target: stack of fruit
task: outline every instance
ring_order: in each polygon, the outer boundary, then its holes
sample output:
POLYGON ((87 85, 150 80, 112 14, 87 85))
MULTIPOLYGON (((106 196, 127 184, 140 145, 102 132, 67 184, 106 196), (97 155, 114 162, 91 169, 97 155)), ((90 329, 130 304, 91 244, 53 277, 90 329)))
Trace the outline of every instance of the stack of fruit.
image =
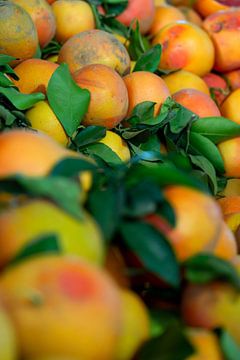
POLYGON ((240 96, 240 1, 228 0, 154 0, 0 0, 0 360, 240 360, 240 152, 240 114, 238 109, 240 96))

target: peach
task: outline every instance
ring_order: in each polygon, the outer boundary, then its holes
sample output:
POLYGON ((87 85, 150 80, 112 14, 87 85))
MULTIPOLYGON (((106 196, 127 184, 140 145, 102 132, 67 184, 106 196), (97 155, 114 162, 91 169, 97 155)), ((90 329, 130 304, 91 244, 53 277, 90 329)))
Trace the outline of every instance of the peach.
POLYGON ((167 75, 163 76, 163 78, 167 85, 169 89, 171 94, 173 94, 180 90, 185 89, 195 89, 201 91, 209 96, 210 94, 208 87, 202 78, 195 74, 191 72, 184 70, 180 70, 167 75))
POLYGON ((99 142, 104 144, 108 146, 112 151, 116 153, 119 158, 124 162, 126 162, 130 160, 131 156, 129 148, 127 142, 122 139, 121 136, 116 133, 107 130, 106 133, 105 137, 99 141, 99 142))
POLYGON ((209 0, 195 0, 194 3, 194 7, 201 16, 206 17, 212 14, 222 10, 226 10, 230 7, 227 5, 227 1, 209 0), (225 2, 226 4, 223 3, 225 2))
POLYGON ((240 89, 237 89, 230 93, 230 94, 225 100, 222 104, 220 109, 223 116, 239 124, 240 124, 240 115, 238 109, 240 98, 240 89))
POLYGON ((169 90, 167 86, 164 81, 160 77, 155 74, 145 71, 138 71, 130 74, 124 77, 124 81, 127 88, 129 100, 129 106, 127 116, 131 116, 130 115, 134 107, 142 102, 147 101, 151 101, 156 103, 154 109, 155 116, 158 113, 162 104, 170 94, 169 90))
POLYGON ((154 36, 166 25, 172 22, 179 20, 186 20, 186 19, 183 13, 177 8, 173 6, 169 6, 165 5, 166 6, 160 6, 156 7, 154 18, 152 25, 149 31, 149 33, 153 36, 154 36))
POLYGON ((92 125, 99 125, 104 126, 110 129, 113 128, 123 120, 127 113, 128 109, 128 95, 126 87, 123 80, 118 73, 111 68, 107 66, 99 64, 94 65, 89 65, 82 68, 73 74, 73 78, 79 86, 90 91, 91 97, 89 108, 84 118, 83 124, 87 126, 92 125))
POLYGON ((187 360, 223 360, 223 356, 220 345, 218 339, 218 338, 215 333, 205 329, 195 328, 187 328, 186 330, 186 334, 188 338, 188 339, 195 349, 195 354, 194 354, 189 357, 187 357, 187 360))
POLYGON ((240 8, 238 9, 233 9, 217 12, 210 15, 205 19, 203 23, 203 27, 207 32, 211 38, 213 42, 215 49, 215 58, 214 69, 220 72, 227 72, 236 69, 240 67, 240 34, 239 30, 240 24, 240 8))
POLYGON ((193 8, 186 6, 179 6, 178 8, 183 14, 188 22, 192 23, 200 27, 202 27, 202 19, 199 15, 193 8))
POLYGON ((177 21, 165 26, 153 39, 153 45, 160 44, 162 45, 162 54, 159 66, 160 68, 168 70, 175 69, 183 69, 194 73, 200 76, 202 76, 211 71, 214 63, 214 47, 210 38, 206 32, 194 24, 184 21, 177 21))
POLYGON ((49 61, 40 59, 29 59, 16 66, 14 70, 20 80, 12 80, 15 86, 18 87, 19 91, 23 93, 28 94, 36 92, 41 92, 45 94, 47 89, 48 83, 52 75, 59 65, 49 61))
POLYGON ((240 69, 236 69, 236 70, 231 71, 224 74, 224 76, 228 83, 230 88, 232 91, 237 89, 240 88, 240 69))
POLYGON ((225 176, 240 178, 240 160, 239 156, 240 148, 240 137, 236 137, 229 140, 224 141, 219 144, 218 143, 218 147, 223 159, 225 168, 225 176))
POLYGON ((87 65, 94 64, 102 64, 110 67, 117 71, 120 75, 124 75, 130 73, 130 57, 124 45, 113 35, 104 31, 93 29, 95 30, 85 31, 75 35, 65 42, 60 51, 58 60, 60 64, 64 62, 69 65, 69 68, 72 73, 87 65))
POLYGON ((139 22, 140 30, 142 34, 144 34, 148 32, 152 24, 154 16, 155 10, 154 4, 154 0, 129 0, 128 3, 127 7, 117 18, 117 20, 124 24, 124 25, 129 26, 134 20, 139 22))
POLYGON ((230 92, 228 86, 227 82, 224 79, 224 78, 216 74, 212 73, 208 73, 203 77, 203 81, 204 80, 211 91, 211 92, 214 97, 214 99, 218 106, 222 105, 221 104, 225 99, 229 93, 230 92))
POLYGON ((106 273, 77 258, 71 257, 59 257, 51 255, 29 260, 7 270, 0 276, 0 297, 7 309, 17 331, 20 347, 21 355, 27 359, 50 357, 71 359, 100 360, 113 359, 117 342, 120 334, 122 317, 121 302, 118 289, 106 273))
POLYGON ((221 197, 218 201, 219 206, 220 205, 222 212, 224 216, 227 215, 237 212, 240 212, 240 196, 227 196, 222 198, 221 197))
POLYGON ((36 27, 38 36, 39 45, 43 48, 51 41, 55 34, 56 28, 56 24, 54 15, 51 6, 44 0, 12 0, 13 3, 17 4, 27 11, 31 17, 36 27))
POLYGON ((200 91, 193 89, 183 89, 173 94, 173 99, 177 102, 191 111, 195 113, 200 117, 204 117, 219 116, 221 115, 219 110, 217 106, 210 96, 207 95, 200 91))
POLYGON ((93 12, 90 6, 87 2, 79 0, 58 0, 52 4, 52 9, 56 19, 56 33, 55 37, 58 42, 63 43, 67 41, 70 37, 84 31, 91 30, 95 28, 95 21, 93 12))
POLYGON ((232 260, 236 257, 237 253, 237 242, 231 229, 223 222, 222 223, 222 229, 218 239, 217 242, 216 246, 213 253, 217 256, 223 259, 231 261, 232 260))

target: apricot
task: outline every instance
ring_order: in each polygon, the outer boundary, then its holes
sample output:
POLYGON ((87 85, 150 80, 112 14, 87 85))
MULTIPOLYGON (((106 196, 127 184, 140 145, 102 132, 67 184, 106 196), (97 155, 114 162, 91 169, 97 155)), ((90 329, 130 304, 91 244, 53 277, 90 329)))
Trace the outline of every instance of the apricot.
POLYGON ((95 28, 95 21, 94 16, 92 10, 90 6, 87 2, 79 0, 59 0, 52 4, 52 9, 56 19, 56 38, 58 42, 63 43, 67 41, 70 37, 84 31, 91 30, 95 28))
POLYGON ((194 24, 184 21, 175 21, 161 29, 159 33, 153 39, 153 45, 160 44, 162 45, 162 54, 159 66, 160 68, 168 70, 177 69, 183 69, 194 73, 200 76, 202 76, 211 71, 214 63, 214 47, 210 38, 206 32, 194 24))
POLYGON ((202 78, 195 74, 191 72, 184 70, 180 70, 167 75, 163 76, 163 78, 169 89, 171 94, 173 94, 180 90, 185 89, 195 89, 201 91, 209 96, 210 94, 208 87, 202 78))
POLYGON ((139 22, 139 24, 140 30, 142 34, 146 34, 149 30, 152 24, 154 16, 155 11, 154 0, 129 0, 128 3, 127 7, 117 18, 117 20, 124 24, 124 25, 129 26, 134 20, 139 22))
POLYGON ((17 338, 16 333, 10 318, 9 317, 7 313, 3 308, 1 305, 0 310, 0 359, 5 360, 17 360, 18 358, 18 353, 17 338))
POLYGON ((172 96, 175 101, 179 103, 183 106, 195 113, 200 117, 204 117, 219 116, 221 115, 219 110, 217 106, 210 96, 207 95, 200 91, 193 89, 183 89, 173 94, 172 96))
POLYGON ((0 54, 4 54, 12 56, 18 59, 18 60, 11 64, 14 65, 19 62, 33 57, 37 50, 38 42, 38 38, 36 29, 34 24, 29 14, 21 7, 9 1, 5 1, 1 2, 0 23, 0 54))
POLYGON ((214 99, 218 106, 222 105, 221 104, 225 99, 229 93, 229 90, 227 82, 220 76, 216 74, 212 73, 207 73, 203 78, 203 79, 208 86, 211 91, 213 96, 214 96, 214 99))
POLYGON ((227 215, 237 212, 240 212, 240 196, 227 196, 222 198, 221 197, 218 201, 219 206, 220 205, 222 212, 224 216, 227 215))
POLYGON ((103 261, 104 254, 103 241, 99 228, 93 218, 86 212, 85 212, 82 220, 78 220, 62 210, 52 203, 44 200, 36 200, 28 201, 14 208, 8 208, 0 213, 0 219, 1 228, 0 239, 0 246, 1 250, 0 259, 0 267, 4 266, 25 246, 35 239, 46 234, 54 234, 58 237, 60 249, 64 253, 79 256, 91 262, 100 265, 103 261))
POLYGON ((222 104, 220 109, 223 116, 239 124, 240 124, 240 115, 238 109, 240 98, 240 89, 237 89, 230 93, 230 94, 225 100, 222 104))
POLYGON ((213 0, 195 0, 194 3, 194 7, 199 14, 204 17, 206 17, 221 10, 227 10, 229 7, 221 1, 213 0))
POLYGON ((240 88, 240 69, 236 69, 236 70, 231 71, 224 74, 224 76, 226 79, 228 83, 230 88, 232 91, 237 89, 240 88))
POLYGON ((186 334, 190 343, 194 346, 196 353, 187 358, 187 360, 205 360, 209 359, 214 360, 223 360, 223 354, 222 354, 220 345, 217 337, 215 333, 207 330, 206 329, 194 328, 187 328, 186 330, 186 334))
POLYGON ((222 228, 215 248, 213 254, 223 259, 231 261, 237 254, 237 243, 233 233, 231 229, 222 221, 222 228))
POLYGON ((147 101, 151 101, 156 103, 154 107, 154 114, 156 115, 159 111, 162 104, 170 94, 169 90, 167 86, 164 81, 160 77, 155 74, 145 71, 138 71, 130 74, 124 77, 124 81, 127 88, 129 100, 129 106, 127 116, 131 116, 130 115, 134 107, 142 102, 147 101))
POLYGON ((128 95, 126 87, 123 80, 118 73, 111 68, 107 66, 99 64, 94 65, 89 65, 82 68, 73 74, 73 78, 80 87, 89 90, 91 95, 90 103, 86 114, 82 123, 86 126, 93 125, 99 125, 104 126, 110 129, 113 128, 125 118, 128 108, 128 95))
POLYGON ((194 189, 182 186, 168 186, 164 192, 167 200, 173 208, 176 218, 176 226, 171 231, 168 237, 175 251, 177 257, 180 261, 184 261, 189 257, 194 255, 202 251, 213 252, 220 234, 222 223, 222 218, 220 209, 216 201, 211 196, 194 189))
POLYGON ((240 67, 240 35, 239 31, 240 21, 240 9, 232 9, 218 12, 214 13, 206 18, 203 23, 203 27, 207 32, 211 38, 213 42, 215 49, 215 58, 214 69, 220 72, 227 72, 236 69, 240 67))
POLYGON ((75 35, 65 42, 60 51, 58 59, 59 63, 67 63, 71 72, 73 73, 84 66, 92 64, 102 64, 110 67, 117 71, 120 75, 124 75, 130 73, 130 57, 124 45, 113 35, 104 31, 94 29, 89 31, 85 31, 75 35))
POLYGON ((0 297, 6 307, 11 318, 16 328, 19 340, 21 355, 26 359, 49 357, 73 359, 96 360, 110 360, 114 358, 116 346, 121 329, 121 301, 117 287, 103 270, 98 269, 78 258, 69 257, 45 256, 23 262, 1 274, 0 283, 0 297))
POLYGON ((186 19, 183 13, 177 8, 173 6, 170 6, 165 5, 156 7, 154 18, 152 25, 149 31, 149 33, 153 36, 157 34, 164 26, 172 22, 179 20, 186 20, 186 19))
POLYGON ((218 147, 223 159, 225 168, 225 176, 240 178, 240 160, 239 156, 240 146, 240 137, 236 137, 229 140, 224 141, 219 144, 218 143, 218 147))
POLYGON ((55 63, 46 60, 38 59, 30 59, 24 61, 20 64, 16 66, 14 70, 19 78, 19 80, 12 79, 14 85, 18 88, 20 92, 27 94, 37 92, 41 92, 45 94, 47 89, 48 83, 52 75, 56 69, 59 65, 55 63))
POLYGON ((44 0, 12 0, 12 2, 22 7, 31 17, 36 27, 40 46, 43 48, 51 41, 55 34, 56 28, 56 24, 54 15, 51 6, 44 0))
POLYGON ((202 27, 202 19, 199 15, 193 8, 186 6, 179 6, 178 9, 182 12, 185 17, 185 19, 189 22, 194 24, 200 27, 202 27))
POLYGON ((131 157, 129 148, 126 142, 121 137, 121 136, 111 131, 108 131, 107 129, 105 137, 99 141, 99 142, 104 144, 108 146, 112 151, 116 153, 121 160, 125 162, 129 161, 131 157))

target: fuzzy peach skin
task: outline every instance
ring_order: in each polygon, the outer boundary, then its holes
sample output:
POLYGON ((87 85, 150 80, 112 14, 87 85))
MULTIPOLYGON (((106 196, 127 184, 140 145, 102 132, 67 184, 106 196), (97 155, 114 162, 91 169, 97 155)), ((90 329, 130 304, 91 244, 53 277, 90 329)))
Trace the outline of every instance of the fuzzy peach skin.
POLYGON ((174 72, 167 75, 163 76, 163 78, 167 85, 171 93, 172 94, 173 94, 180 90, 185 89, 195 89, 201 91, 207 95, 210 95, 209 89, 207 85, 202 78, 195 74, 191 72, 184 70, 180 70, 175 72, 174 72))
POLYGON ((220 72, 226 72, 240 68, 240 8, 238 9, 234 9, 226 10, 214 13, 206 18, 203 23, 203 27, 207 32, 211 38, 214 44, 216 56, 215 57, 214 69, 220 72))
POLYGON ((182 12, 177 8, 173 6, 163 5, 164 6, 160 6, 156 7, 154 18, 152 25, 149 31, 150 35, 153 36, 157 34, 164 26, 172 22, 179 20, 186 20, 186 18, 182 12))
POLYGON ((229 8, 229 6, 236 6, 238 5, 238 0, 229 0, 224 1, 210 0, 195 0, 193 5, 194 7, 201 16, 205 18, 207 16, 222 10, 228 10, 229 8))
POLYGON ((225 100, 222 104, 220 109, 221 109, 222 116, 223 116, 239 124, 240 124, 240 115, 238 107, 239 107, 240 99, 240 89, 237 89, 230 93, 230 94, 225 100))
POLYGON ((240 137, 236 137, 229 140, 227 140, 218 144, 218 147, 223 158, 225 169, 225 176, 240 178, 240 155, 239 157, 240 151, 240 137))
POLYGON ((214 47, 212 41, 206 32, 199 27, 186 21, 176 21, 164 27, 154 38, 152 43, 153 45, 160 44, 162 45, 162 55, 159 67, 167 70, 176 69, 183 69, 194 73, 200 76, 204 76, 206 73, 210 72, 213 66, 215 53, 214 52, 214 47))

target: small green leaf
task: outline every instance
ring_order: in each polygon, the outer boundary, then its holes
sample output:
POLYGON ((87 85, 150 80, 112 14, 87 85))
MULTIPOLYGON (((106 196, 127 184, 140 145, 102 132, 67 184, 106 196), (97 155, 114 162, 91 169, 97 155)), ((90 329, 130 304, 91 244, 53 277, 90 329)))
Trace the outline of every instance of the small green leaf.
POLYGON ((220 142, 230 139, 234 137, 240 136, 240 125, 226 118, 222 117, 206 117, 208 118, 203 118, 199 119, 195 122, 192 124, 191 131, 195 132, 204 136, 211 140, 213 142, 217 144, 220 142))
POLYGON ((183 263, 185 271, 185 276, 187 280, 194 283, 198 283, 202 284, 210 282, 214 280, 222 280, 227 281, 231 283, 239 289, 240 289, 240 278, 234 266, 230 262, 223 259, 217 257, 212 254, 204 253, 193 256, 183 263))
POLYGON ((2 54, 0 54, 0 66, 3 66, 9 63, 14 60, 16 60, 16 58, 8 55, 2 54))
POLYGON ((227 360, 239 360, 240 358, 240 348, 239 346, 230 334, 230 333, 225 330, 222 330, 220 336, 220 343, 222 351, 223 351, 224 357, 227 360))
POLYGON ((130 35, 128 39, 129 41, 128 51, 130 56, 132 60, 136 60, 142 55, 145 53, 148 47, 148 46, 145 40, 144 41, 145 38, 141 35, 139 27, 139 24, 134 18, 133 23, 137 25, 136 26, 134 30, 131 26, 130 31, 130 35))
POLYGON ((108 146, 103 143, 95 143, 97 144, 92 144, 87 147, 86 150, 89 155, 92 156, 96 155, 105 161, 110 165, 119 165, 123 163, 123 162, 117 154, 108 146))
POLYGON ((202 170, 208 176, 211 186, 212 191, 214 195, 217 194, 218 190, 216 173, 215 169, 211 162, 205 157, 200 155, 189 155, 189 157, 193 165, 202 170))
POLYGON ((31 107, 39 101, 45 99, 45 95, 41 93, 25 94, 20 93, 19 91, 12 87, 7 88, 3 87, 0 87, 0 94, 3 94, 17 109, 22 110, 26 110, 31 107))
POLYGON ((93 143, 97 142, 103 138, 106 134, 106 128, 101 126, 89 126, 85 128, 80 130, 73 140, 75 145, 78 147, 76 148, 82 148, 87 146, 93 143))
POLYGON ((170 131, 174 134, 179 134, 187 125, 191 124, 192 121, 197 118, 197 115, 192 112, 179 104, 177 104, 178 111, 177 111, 175 116, 173 117, 169 123, 170 131))
POLYGON ((29 242, 24 246, 21 249, 9 263, 10 266, 17 264, 22 261, 28 259, 29 257, 49 254, 56 253, 60 253, 61 251, 60 244, 59 246, 58 238, 56 234, 41 234, 41 235, 36 238, 35 238, 29 242))
POLYGON ((68 136, 72 137, 81 122, 88 109, 89 104, 90 100, 90 93, 88 90, 80 88, 73 80, 69 71, 68 64, 61 64, 55 71, 52 76, 48 84, 47 91, 47 95, 49 103, 55 114, 60 121, 68 136))
POLYGON ((65 158, 56 163, 52 169, 49 175, 54 176, 71 177, 78 176, 80 172, 87 171, 91 171, 96 170, 96 165, 93 163, 84 159, 82 159, 77 157, 75 158, 65 158))
POLYGON ((160 62, 162 50, 162 48, 160 44, 158 44, 151 48, 142 55, 141 55, 137 61, 133 71, 142 71, 155 72, 158 68, 158 66, 160 62))
POLYGON ((8 78, 2 73, 0 71, 0 86, 3 87, 8 87, 13 86, 13 85, 12 81, 8 78))
POLYGON ((146 223, 140 222, 130 222, 124 221, 121 225, 120 231, 121 231, 123 238, 125 242, 141 261, 147 270, 158 276, 166 282, 174 287, 178 287, 180 284, 180 275, 179 266, 174 251, 163 234, 162 234, 152 226, 146 223))
POLYGON ((0 124, 3 119, 4 123, 4 124, 7 128, 7 126, 11 126, 14 122, 16 118, 16 116, 15 116, 7 109, 1 105, 0 106, 0 124))

